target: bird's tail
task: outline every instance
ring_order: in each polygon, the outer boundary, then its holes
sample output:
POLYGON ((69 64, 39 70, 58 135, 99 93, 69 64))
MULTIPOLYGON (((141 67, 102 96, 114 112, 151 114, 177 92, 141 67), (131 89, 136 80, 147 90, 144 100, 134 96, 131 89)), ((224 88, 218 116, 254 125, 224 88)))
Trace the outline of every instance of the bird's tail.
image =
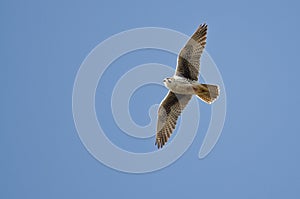
POLYGON ((219 95, 219 87, 216 85, 202 84, 198 84, 192 87, 194 88, 195 93, 201 100, 209 104, 213 103, 218 97, 219 95))

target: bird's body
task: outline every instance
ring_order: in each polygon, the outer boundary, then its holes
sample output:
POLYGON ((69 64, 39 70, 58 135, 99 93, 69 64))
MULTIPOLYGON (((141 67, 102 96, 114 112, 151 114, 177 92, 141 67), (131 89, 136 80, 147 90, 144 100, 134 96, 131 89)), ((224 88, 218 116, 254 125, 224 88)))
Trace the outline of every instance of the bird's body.
POLYGON ((189 79, 174 75, 174 76, 170 78, 166 78, 164 81, 164 85, 171 91, 178 94, 184 94, 191 95, 195 94, 195 92, 193 88, 193 86, 195 86, 200 83, 196 81, 189 80, 189 79))
POLYGON ((176 72, 173 77, 167 78, 163 81, 165 85, 169 90, 169 92, 160 105, 158 112, 158 117, 156 139, 155 143, 159 148, 163 147, 168 140, 176 126, 177 120, 182 111, 188 103, 193 95, 197 95, 200 99, 209 104, 215 101, 219 95, 219 89, 217 85, 202 84, 198 82, 198 78, 200 66, 200 57, 203 51, 206 44, 207 25, 205 24, 199 26, 199 27, 181 51, 179 55, 177 63, 176 72))

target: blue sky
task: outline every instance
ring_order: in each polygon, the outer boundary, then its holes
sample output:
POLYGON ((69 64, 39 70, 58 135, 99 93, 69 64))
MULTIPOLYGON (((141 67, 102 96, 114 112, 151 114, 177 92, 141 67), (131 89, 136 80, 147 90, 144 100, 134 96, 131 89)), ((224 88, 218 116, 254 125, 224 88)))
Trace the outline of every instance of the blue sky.
MULTIPOLYGON (((174 1, 122 1, 10 1, 0 1, 0 58, 1 62, 0 83, 1 96, 0 103, 1 116, 0 125, 0 198, 100 198, 104 197, 117 198, 152 198, 156 197, 181 198, 186 197, 197 198, 300 198, 300 171, 300 147, 299 106, 300 96, 298 90, 299 59, 298 52, 300 30, 299 25, 299 3, 294 1, 189 1, 174 3, 174 1), (119 172, 102 165, 90 155, 81 142, 75 128, 72 115, 72 90, 76 74, 82 62, 91 50, 102 41, 114 34, 134 28, 151 26, 169 28, 191 35, 202 22, 209 24, 207 50, 215 61, 222 75, 227 90, 227 117, 221 138, 211 153, 203 161, 197 158, 199 148, 203 139, 205 131, 200 129, 196 138, 186 153, 172 165, 162 170, 151 173, 138 175, 119 172)), ((175 67, 176 57, 163 52, 149 50, 130 54, 119 59, 116 63, 132 63, 118 72, 124 72, 136 63, 159 62, 175 67)), ((147 124, 148 118, 143 112, 131 110, 134 119, 140 124, 147 124)), ((137 92, 132 102, 146 111, 143 101, 143 90, 137 92)), ((201 103, 202 109, 201 117, 205 126, 209 115, 208 107, 201 103)), ((105 129, 117 129, 110 117, 104 118, 105 129)), ((158 104, 161 97, 147 99, 158 104)), ((108 71, 105 78, 112 78, 116 75, 108 71)), ((150 88, 150 92, 156 93, 158 89, 150 88)), ((105 95, 110 95, 107 88, 105 95)))

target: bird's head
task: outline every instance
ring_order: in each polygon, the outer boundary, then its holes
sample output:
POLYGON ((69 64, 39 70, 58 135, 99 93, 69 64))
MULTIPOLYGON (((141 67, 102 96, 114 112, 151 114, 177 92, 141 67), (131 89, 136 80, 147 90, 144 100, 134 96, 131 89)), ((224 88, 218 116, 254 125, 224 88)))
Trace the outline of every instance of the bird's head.
POLYGON ((167 85, 171 84, 173 82, 173 78, 165 78, 163 81, 164 84, 167 85))

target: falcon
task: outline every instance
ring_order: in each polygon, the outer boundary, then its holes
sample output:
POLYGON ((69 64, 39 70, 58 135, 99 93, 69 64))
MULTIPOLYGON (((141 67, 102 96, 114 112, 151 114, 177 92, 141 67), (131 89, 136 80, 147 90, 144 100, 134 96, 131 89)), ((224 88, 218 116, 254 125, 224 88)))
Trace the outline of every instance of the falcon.
POLYGON ((200 58, 206 44, 207 32, 207 26, 204 22, 204 24, 200 25, 196 31, 191 37, 186 44, 181 50, 177 60, 177 64, 176 71, 173 77, 165 78, 163 81, 164 85, 169 89, 168 93, 161 103, 158 110, 158 116, 156 136, 156 140, 155 145, 157 145, 158 149, 163 147, 167 142, 175 128, 177 120, 180 115, 182 111, 186 106, 194 94, 198 97, 203 101, 208 104, 212 103, 216 100, 219 95, 219 88, 217 85, 203 84, 199 83, 198 79, 200 67, 200 58))

